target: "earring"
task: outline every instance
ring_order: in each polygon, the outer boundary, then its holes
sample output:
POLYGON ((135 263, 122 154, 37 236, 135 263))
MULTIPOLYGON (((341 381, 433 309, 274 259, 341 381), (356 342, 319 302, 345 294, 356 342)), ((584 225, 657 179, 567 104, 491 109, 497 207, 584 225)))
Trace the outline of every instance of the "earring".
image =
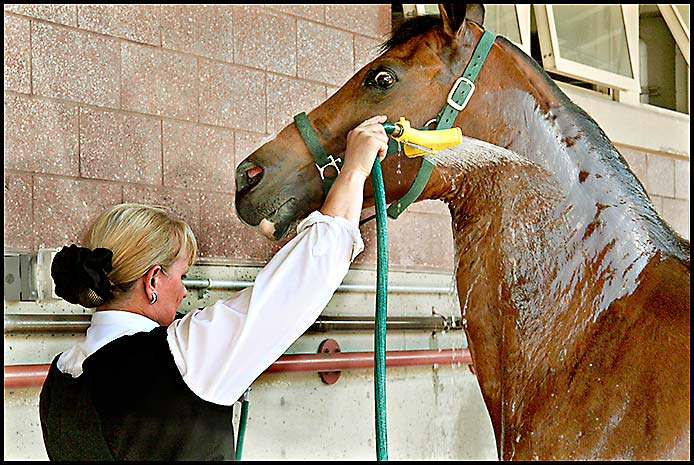
POLYGON ((158 297, 156 292, 153 292, 152 297, 149 303, 152 305, 156 303, 158 297))

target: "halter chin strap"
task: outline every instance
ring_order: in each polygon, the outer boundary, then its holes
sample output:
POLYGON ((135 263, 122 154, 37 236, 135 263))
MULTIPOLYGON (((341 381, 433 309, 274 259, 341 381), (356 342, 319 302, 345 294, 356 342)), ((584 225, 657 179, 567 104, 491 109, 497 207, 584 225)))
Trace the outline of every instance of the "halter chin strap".
POLYGON ((294 116, 294 120, 297 128, 301 136, 314 159, 321 178, 323 182, 324 193, 324 197, 326 196, 341 169, 343 162, 341 158, 335 158, 331 155, 328 155, 320 143, 312 126, 306 114, 302 112, 294 116), (330 178, 325 176, 325 170, 330 166, 334 167, 336 172, 335 176, 330 178))
MULTIPOLYGON (((475 90, 474 82, 496 38, 496 34, 489 31, 484 31, 461 77, 456 80, 448 95, 446 103, 435 119, 437 129, 447 129, 451 128, 459 112, 465 108, 475 90)), ((324 186, 324 196, 328 192, 335 178, 325 178, 324 171, 329 166, 333 166, 338 174, 342 166, 342 160, 327 154, 318 140, 306 114, 302 112, 294 117, 295 124, 306 145, 314 158, 324 186)), ((416 201, 428 183, 435 164, 431 158, 425 155, 422 160, 422 164, 416 177, 409 189, 403 196, 388 207, 387 214, 391 219, 397 219, 407 207, 416 201)), ((391 139, 388 145, 387 156, 398 151, 398 143, 391 139)), ((363 224, 374 217, 370 217, 359 224, 363 224)))

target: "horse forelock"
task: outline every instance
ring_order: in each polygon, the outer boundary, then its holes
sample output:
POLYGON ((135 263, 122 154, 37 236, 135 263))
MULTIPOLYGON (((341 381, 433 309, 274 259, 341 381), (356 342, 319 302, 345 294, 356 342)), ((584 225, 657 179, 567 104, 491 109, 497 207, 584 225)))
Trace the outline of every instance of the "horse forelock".
POLYGON ((379 49, 380 53, 384 53, 396 47, 405 43, 414 37, 417 37, 443 25, 441 17, 437 15, 421 15, 403 20, 400 24, 395 27, 388 38, 381 44, 379 49))

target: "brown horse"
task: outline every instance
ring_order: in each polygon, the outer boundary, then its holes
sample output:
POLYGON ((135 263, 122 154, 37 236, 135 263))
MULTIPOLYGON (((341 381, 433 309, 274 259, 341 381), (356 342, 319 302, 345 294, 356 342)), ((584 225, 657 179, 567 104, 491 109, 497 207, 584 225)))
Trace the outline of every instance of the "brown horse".
MULTIPOLYGON (((689 458, 690 275, 689 242, 679 237, 656 213, 640 182, 594 120, 569 100, 534 61, 503 37, 497 37, 476 81, 477 90, 454 122, 466 135, 510 150, 452 148, 439 153, 432 177, 419 199, 441 199, 449 205, 454 229, 458 296, 479 384, 492 421, 500 459, 619 459, 638 460, 689 458)), ((394 121, 402 115, 418 128, 437 115, 483 33, 484 8, 479 5, 440 6, 442 16, 408 19, 386 42, 383 54, 355 74, 338 92, 307 115, 327 153, 342 154, 347 132, 371 115, 384 114, 394 121)), ((253 227, 264 221, 273 226, 275 238, 284 237, 302 216, 322 205, 323 189, 314 162, 293 123, 238 165, 236 202, 238 215, 253 227)), ((382 164, 388 203, 403 195, 422 161, 397 154, 389 156, 382 164)), ((372 191, 367 182, 365 206, 371 204, 372 191)))

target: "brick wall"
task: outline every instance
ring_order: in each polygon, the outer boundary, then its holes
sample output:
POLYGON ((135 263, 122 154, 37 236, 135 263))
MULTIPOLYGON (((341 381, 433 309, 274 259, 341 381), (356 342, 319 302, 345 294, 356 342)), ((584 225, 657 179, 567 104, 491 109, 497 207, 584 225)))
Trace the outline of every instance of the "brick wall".
MULTIPOLYGON (((283 244, 267 241, 236 218, 234 203, 234 167, 263 141, 290 122, 294 114, 314 108, 372 58, 391 26, 390 5, 4 5, 5 43, 5 77, 4 246, 6 251, 34 251, 41 247, 57 247, 79 241, 89 223, 107 206, 128 201, 162 204, 188 221, 200 241, 200 258, 244 263, 263 263, 283 244)), ((450 230, 446 209, 419 212, 425 228, 450 230)), ((404 265, 438 268, 442 265, 431 258, 431 250, 415 251, 402 259, 404 265)), ((376 252, 362 254, 358 264, 373 266, 376 252)), ((375 232, 365 226, 366 240, 375 248, 375 232)), ((448 256, 452 241, 449 237, 437 251, 448 256)))
MULTIPOLYGON (((391 25, 390 5, 36 5, 4 5, 5 50, 4 251, 30 251, 78 242, 87 226, 100 211, 113 204, 131 201, 163 205, 189 222, 200 242, 200 258, 235 263, 265 263, 283 243, 269 242, 237 219, 234 206, 234 167, 263 141, 290 122, 294 114, 314 108, 372 58, 391 25)), ((450 217, 443 203, 430 201, 412 206, 398 221, 389 221, 391 268, 452 271, 450 217), (429 241, 412 241, 410 237, 431 237, 429 241)), ((620 148, 636 173, 641 178, 660 212, 681 233, 689 237, 689 162, 620 148)), ((354 265, 375 268, 375 234, 373 222, 362 229, 367 248, 354 265)))
POLYGON ((679 233, 688 240, 690 236, 690 161, 660 153, 655 153, 617 145, 618 149, 628 163, 634 173, 642 183, 659 214, 679 233))

